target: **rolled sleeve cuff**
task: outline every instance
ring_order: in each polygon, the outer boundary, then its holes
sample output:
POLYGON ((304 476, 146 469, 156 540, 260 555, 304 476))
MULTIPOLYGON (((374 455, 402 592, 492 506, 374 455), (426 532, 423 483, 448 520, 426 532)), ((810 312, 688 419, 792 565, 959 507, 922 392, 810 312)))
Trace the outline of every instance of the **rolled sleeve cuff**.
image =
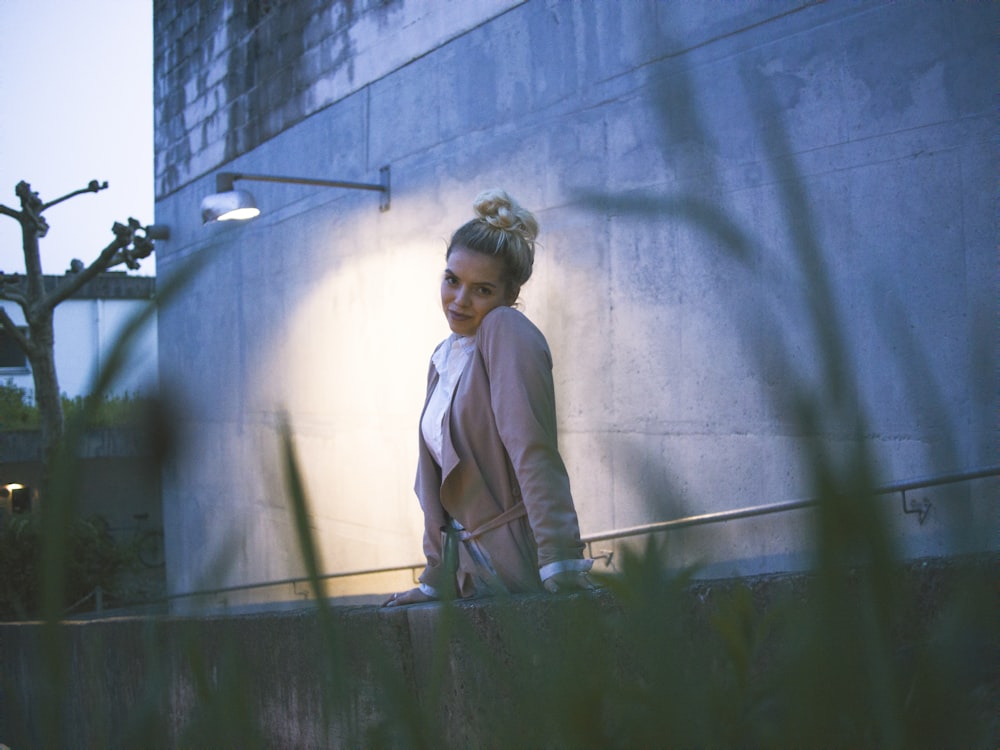
POLYGON ((577 572, 587 572, 591 569, 593 561, 586 559, 570 559, 552 562, 543 566, 539 569, 540 577, 543 581, 559 573, 570 571, 577 572))
POLYGON ((433 587, 422 582, 418 584, 421 592, 428 596, 432 598, 438 598, 438 594, 437 590, 433 587))

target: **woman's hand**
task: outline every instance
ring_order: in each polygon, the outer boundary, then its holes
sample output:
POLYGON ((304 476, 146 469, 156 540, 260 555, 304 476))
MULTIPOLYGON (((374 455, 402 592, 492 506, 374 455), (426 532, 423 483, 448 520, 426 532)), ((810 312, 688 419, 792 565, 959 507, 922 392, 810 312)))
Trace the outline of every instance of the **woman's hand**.
POLYGON ((600 589, 600 586, 590 577, 588 573, 581 571, 562 571, 548 578, 543 581, 544 588, 551 593, 560 593, 572 591, 595 591, 600 589))
POLYGON ((392 607, 424 602, 433 601, 434 598, 426 594, 418 587, 405 592, 399 593, 395 593, 387 600, 383 603, 382 607, 392 607))

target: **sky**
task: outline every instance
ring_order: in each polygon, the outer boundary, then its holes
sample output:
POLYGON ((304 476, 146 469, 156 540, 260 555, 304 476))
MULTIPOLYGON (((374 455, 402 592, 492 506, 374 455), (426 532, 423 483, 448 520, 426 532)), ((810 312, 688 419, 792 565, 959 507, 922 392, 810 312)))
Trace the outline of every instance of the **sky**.
MULTIPOLYGON (((0 0, 0 204, 19 210, 21 205, 13 190, 24 179, 45 203, 85 186, 93 179, 110 184, 105 191, 83 194, 48 209, 44 215, 51 227, 41 242, 42 267, 47 274, 63 274, 75 257, 89 264, 113 238, 110 227, 133 216, 144 225, 154 223, 153 145, 152 0, 0 0)), ((17 273, 25 271, 19 222, 0 214, 0 272, 17 273)), ((139 275, 155 274, 155 256, 143 260, 139 275)))

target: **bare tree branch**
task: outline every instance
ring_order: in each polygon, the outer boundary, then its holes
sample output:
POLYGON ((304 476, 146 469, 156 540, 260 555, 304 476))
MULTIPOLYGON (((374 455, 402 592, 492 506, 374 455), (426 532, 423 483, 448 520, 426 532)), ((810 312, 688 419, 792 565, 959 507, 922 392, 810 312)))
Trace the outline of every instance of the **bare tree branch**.
POLYGON ((0 215, 6 215, 11 217, 20 222, 22 218, 22 213, 3 204, 0 204, 0 215))
POLYGON ((104 271, 111 267, 113 259, 133 241, 133 230, 116 222, 111 230, 115 233, 115 239, 104 248, 98 257, 86 268, 81 272, 63 277, 65 280, 54 290, 41 300, 41 305, 52 309, 60 303, 74 294, 88 282, 104 271))
POLYGON ((0 326, 17 344, 28 357, 33 355, 35 348, 34 344, 20 329, 9 316, 5 309, 0 306, 0 326))
POLYGON ((4 299, 15 302, 23 309, 27 307, 26 284, 26 280, 17 274, 9 276, 0 271, 0 299, 4 299))
POLYGON ((69 193, 61 197, 43 204, 39 210, 40 213, 57 204, 77 195, 84 193, 91 192, 95 193, 108 188, 108 182, 99 183, 97 180, 91 180, 86 188, 82 188, 69 193))
POLYGON ((131 231, 131 248, 127 247, 123 248, 111 261, 108 268, 123 264, 132 270, 137 270, 140 266, 139 260, 146 258, 154 252, 155 246, 149 235, 151 227, 142 227, 136 219, 130 217, 128 226, 131 231), (136 234, 141 229, 143 234, 136 234))

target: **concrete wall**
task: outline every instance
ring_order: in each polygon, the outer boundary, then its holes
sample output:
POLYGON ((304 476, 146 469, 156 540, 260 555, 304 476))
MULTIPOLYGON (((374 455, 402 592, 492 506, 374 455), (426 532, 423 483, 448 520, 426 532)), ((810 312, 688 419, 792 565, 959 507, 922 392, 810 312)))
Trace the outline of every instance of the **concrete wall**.
POLYGON ((122 617, 60 624, 0 623, 0 741, 12 747, 172 748, 177 747, 382 747, 796 747, 873 745, 995 747, 1000 734, 996 705, 1000 692, 1000 663, 997 659, 996 555, 963 566, 925 561, 871 579, 853 574, 845 586, 816 585, 809 577, 786 576, 702 583, 686 589, 666 579, 636 577, 617 596, 525 597, 448 605, 420 605, 402 608, 342 607, 240 617, 122 617))
MULTIPOLYGON (((468 217, 477 191, 500 184, 538 214, 542 229, 535 275, 523 291, 522 308, 547 334, 554 355, 561 438, 585 534, 682 516, 802 497, 813 493, 811 460, 823 448, 838 471, 859 443, 872 451, 882 480, 898 480, 992 463, 997 457, 994 53, 995 3, 905 3, 422 2, 223 4, 156 4, 157 222, 171 225, 171 240, 158 244, 158 274, 167 280, 193 259, 206 262, 177 305, 159 315, 161 379, 183 394, 187 447, 165 470, 164 496, 169 585, 174 592, 287 577, 300 572, 276 445, 279 413, 289 414, 327 571, 412 563, 420 558, 420 513, 412 491, 416 429, 430 349, 448 333, 436 297, 446 238, 468 217), (199 226, 199 202, 213 188, 216 169, 375 182, 383 164, 392 169, 392 209, 379 214, 376 194, 248 182, 265 214, 247 226, 199 226)), ((800 512, 672 534, 669 565, 705 562, 705 576, 801 569, 809 557, 809 515, 800 512)), ((995 482, 942 494, 924 525, 885 502, 901 551, 913 556, 998 547, 995 482)))

